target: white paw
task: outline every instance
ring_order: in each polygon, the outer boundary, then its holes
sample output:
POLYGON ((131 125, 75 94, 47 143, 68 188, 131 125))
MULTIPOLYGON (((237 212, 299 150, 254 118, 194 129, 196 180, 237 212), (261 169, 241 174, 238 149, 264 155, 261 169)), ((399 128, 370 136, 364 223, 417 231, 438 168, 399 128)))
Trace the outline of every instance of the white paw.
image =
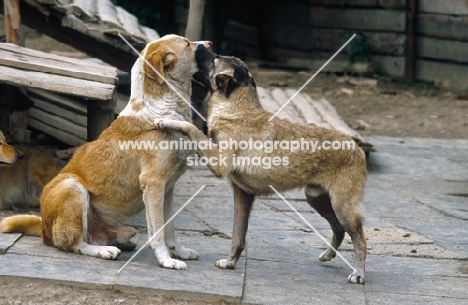
POLYGON ((318 259, 319 261, 323 262, 327 261, 331 261, 335 256, 336 255, 331 255, 329 250, 328 249, 321 254, 320 255, 318 259))
POLYGON ((236 264, 234 261, 230 261, 226 259, 223 259, 216 261, 215 266, 220 268, 223 269, 234 269, 236 264))
POLYGON ((180 258, 186 260, 195 260, 199 258, 199 254, 195 251, 191 249, 181 246, 174 249, 171 249, 170 251, 173 257, 180 258))
POLYGON ((186 264, 182 261, 169 258, 170 259, 165 259, 159 260, 159 266, 165 268, 170 269, 183 270, 187 269, 187 268, 186 264))
POLYGON ((100 258, 108 260, 109 259, 115 259, 120 255, 121 251, 121 250, 116 247, 112 246, 101 246, 96 256, 100 258))
POLYGON ((348 276, 348 281, 349 283, 360 284, 364 284, 365 282, 364 278, 364 274, 359 273, 361 272, 355 271, 348 276))

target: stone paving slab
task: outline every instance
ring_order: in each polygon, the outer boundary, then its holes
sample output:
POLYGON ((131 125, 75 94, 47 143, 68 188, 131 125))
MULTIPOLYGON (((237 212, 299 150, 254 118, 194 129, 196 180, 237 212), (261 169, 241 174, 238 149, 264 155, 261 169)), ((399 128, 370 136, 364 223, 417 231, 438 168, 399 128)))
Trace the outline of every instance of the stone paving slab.
POLYGON ((4 254, 21 236, 22 234, 17 233, 13 234, 8 234, 0 233, 0 254, 4 254))
MULTIPOLYGON (((232 190, 226 179, 215 178, 207 168, 198 167, 190 168, 176 185, 174 203, 179 207, 203 185, 208 185, 175 220, 179 241, 201 253, 199 261, 187 261, 188 271, 165 270, 157 266, 153 251, 145 249, 117 276, 115 272, 134 252, 123 253, 117 261, 106 261, 65 252, 41 244, 40 238, 0 234, 0 249, 6 249, 6 254, 0 256, 0 275, 73 282, 92 286, 99 285, 120 290, 144 289, 168 296, 185 296, 189 303, 197 298, 213 305, 227 302, 255 304, 466 304, 468 300, 468 231, 466 186, 468 181, 468 141, 370 137, 369 141, 377 146, 378 152, 371 154, 368 161, 369 177, 362 208, 366 219, 365 228, 368 241, 366 285, 350 285, 345 281, 351 269, 338 258, 326 263, 318 262, 317 257, 327 247, 278 196, 257 199, 252 212, 247 239, 247 247, 235 270, 220 270, 214 266, 214 262, 228 255, 231 242, 233 210, 232 190)), ((318 231, 328 239, 332 234, 326 221, 311 209, 306 202, 302 189, 284 195, 318 231)), ((140 231, 135 239, 140 246, 146 241, 146 220, 143 212, 129 221, 140 231)), ((353 249, 347 236, 339 250, 353 264, 353 249)))
POLYGON ((350 272, 350 268, 328 263, 318 266, 298 263, 288 263, 272 261, 266 261, 248 260, 247 267, 246 284, 243 301, 243 304, 276 304, 281 305, 288 304, 303 305, 316 304, 357 304, 362 305, 366 304, 363 285, 353 285, 347 284, 346 279, 350 272))

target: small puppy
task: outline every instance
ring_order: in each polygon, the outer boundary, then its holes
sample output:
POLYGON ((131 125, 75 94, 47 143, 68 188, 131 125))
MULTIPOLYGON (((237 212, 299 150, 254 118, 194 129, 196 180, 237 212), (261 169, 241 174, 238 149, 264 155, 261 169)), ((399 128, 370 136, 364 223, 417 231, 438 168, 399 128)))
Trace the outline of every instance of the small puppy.
POLYGON ((55 159, 51 153, 39 147, 32 147, 23 145, 14 147, 6 143, 4 135, 0 132, 0 209, 4 209, 9 208, 15 204, 23 204, 33 207, 38 207, 40 202, 40 197, 44 186, 56 176, 63 166, 59 161, 55 159))
MULTIPOLYGON (((231 251, 227 259, 216 261, 216 266, 223 268, 234 268, 244 248, 249 216, 255 197, 275 193, 270 186, 281 192, 304 187, 307 201, 318 213, 328 221, 333 231, 331 245, 336 249, 340 246, 346 231, 351 237, 355 252, 356 270, 349 275, 348 283, 364 283, 366 248, 366 241, 363 230, 363 217, 360 211, 360 202, 363 196, 367 177, 365 154, 357 145, 351 145, 350 149, 332 150, 318 149, 314 152, 310 149, 274 149, 268 152, 256 149, 240 149, 240 142, 273 142, 306 140, 324 144, 335 141, 342 143, 355 143, 348 135, 338 131, 310 125, 295 124, 287 120, 275 118, 270 120, 272 114, 265 111, 261 106, 254 81, 245 64, 237 58, 218 56, 211 52, 207 51, 200 54, 200 68, 207 78, 212 93, 208 106, 208 135, 218 146, 199 148, 199 152, 210 161, 208 165, 212 172, 219 177, 228 176, 234 192, 235 211, 231 251), (221 144, 232 143, 221 148, 221 144)), ((191 139, 199 142, 208 140, 203 133, 190 123, 158 118, 155 122, 159 129, 185 132, 191 139)), ((330 261, 336 254, 332 248, 328 249, 318 257, 320 261, 330 261)))

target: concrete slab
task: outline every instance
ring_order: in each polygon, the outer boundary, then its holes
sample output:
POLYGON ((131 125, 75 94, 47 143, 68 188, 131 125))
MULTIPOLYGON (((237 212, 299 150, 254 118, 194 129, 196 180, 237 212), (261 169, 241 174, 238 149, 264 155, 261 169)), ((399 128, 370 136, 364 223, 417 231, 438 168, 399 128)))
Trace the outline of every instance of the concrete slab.
POLYGON ((8 249, 20 238, 22 234, 18 233, 8 234, 0 233, 0 254, 5 254, 8 249))
MULTIPOLYGON (((214 266, 214 262, 227 256, 230 250, 233 215, 233 193, 226 179, 217 179, 207 168, 191 167, 176 186, 174 203, 179 207, 203 185, 208 185, 175 219, 178 238, 182 244, 199 252, 200 260, 187 262, 188 271, 175 271, 158 268, 153 250, 145 249, 119 274, 115 273, 134 252, 125 252, 115 261, 108 261, 65 252, 42 244, 40 238, 0 234, 0 248, 7 253, 0 256, 0 275, 74 283, 91 287, 100 286, 121 291, 152 291, 168 300, 216 304, 236 303, 251 304, 409 304, 464 304, 468 302, 467 286, 468 282, 468 221, 466 206, 466 183, 468 179, 468 141, 372 137, 368 140, 375 144, 379 152, 371 154, 369 161, 369 178, 362 208, 366 219, 365 230, 368 241, 368 254, 366 270, 366 285, 350 285, 346 281, 351 269, 338 258, 326 263, 318 262, 317 257, 327 247, 278 196, 258 199, 253 207, 247 238, 247 246, 235 270, 220 270, 214 266)), ((332 235, 328 223, 306 204, 302 189, 284 195, 320 233, 329 239, 332 235)), ((146 218, 143 213, 128 221, 141 232, 134 238, 141 246, 146 240, 146 218)), ((347 236, 339 250, 354 265, 352 245, 347 236)))
POLYGON ((243 301, 243 304, 293 304, 297 305, 304 304, 357 304, 362 305, 366 304, 364 291, 362 285, 350 285, 346 281, 350 269, 330 264, 320 269, 313 266, 298 263, 294 264, 281 262, 249 260, 247 266, 246 284, 243 301))

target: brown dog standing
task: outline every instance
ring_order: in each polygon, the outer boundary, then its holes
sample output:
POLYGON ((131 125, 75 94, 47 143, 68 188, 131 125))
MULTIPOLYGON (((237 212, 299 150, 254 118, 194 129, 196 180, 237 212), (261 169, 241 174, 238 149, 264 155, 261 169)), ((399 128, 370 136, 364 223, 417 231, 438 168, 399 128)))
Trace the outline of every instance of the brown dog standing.
MULTIPOLYGON (((219 177, 228 176, 233 188, 235 209, 231 252, 227 259, 217 261, 216 266, 223 268, 234 268, 244 248, 249 216, 255 197, 274 193, 270 185, 280 192, 305 187, 307 202, 321 214, 329 223, 333 231, 331 245, 337 250, 343 239, 346 231, 351 237, 355 252, 356 270, 349 275, 348 281, 352 283, 364 283, 366 251, 366 241, 363 230, 363 217, 360 211, 360 202, 363 196, 367 177, 365 154, 349 136, 337 131, 309 125, 294 124, 289 121, 276 118, 270 119, 273 115, 265 111, 261 106, 254 81, 242 60, 230 57, 221 57, 209 52, 205 52, 200 55, 201 69, 207 77, 211 90, 211 96, 208 108, 208 135, 218 146, 211 149, 199 150, 203 156, 213 161, 208 163, 214 174, 219 177), (242 149, 235 145, 226 145, 221 149, 222 143, 263 142, 297 141, 302 139, 312 143, 328 143, 337 142, 350 144, 349 149, 331 150, 291 149, 274 149, 270 152, 254 149, 242 149)), ((188 134, 192 140, 201 141, 207 140, 203 133, 190 123, 163 119, 154 121, 160 129, 180 131, 188 134)), ((319 256, 319 261, 329 261, 337 254, 330 248, 319 256)))

